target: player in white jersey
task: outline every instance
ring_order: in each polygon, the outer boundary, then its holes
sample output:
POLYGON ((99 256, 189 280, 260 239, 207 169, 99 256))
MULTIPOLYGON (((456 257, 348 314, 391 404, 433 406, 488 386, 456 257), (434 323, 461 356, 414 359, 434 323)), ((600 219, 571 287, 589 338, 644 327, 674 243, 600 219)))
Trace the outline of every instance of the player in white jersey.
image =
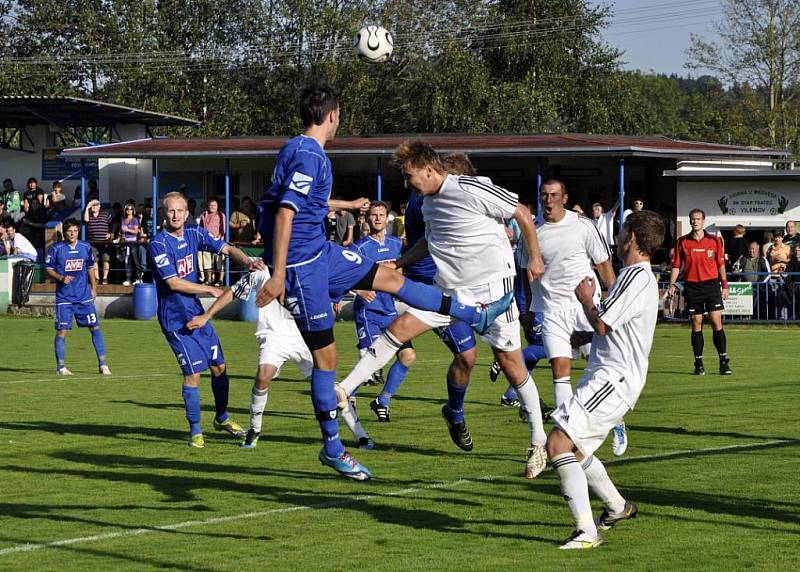
POLYGON ((618 241, 618 254, 624 265, 605 300, 598 304, 595 298, 595 278, 587 275, 575 289, 575 295, 594 331, 591 353, 586 368, 573 396, 559 406, 552 415, 555 425, 547 439, 547 450, 553 467, 561 482, 561 489, 576 523, 576 530, 560 548, 565 549, 593 548, 604 542, 597 529, 607 530, 622 520, 633 518, 637 513, 636 505, 622 497, 610 479, 603 465, 593 455, 610 431, 636 403, 646 381, 648 362, 658 314, 658 285, 650 266, 651 255, 663 242, 665 225, 663 219, 653 211, 641 211, 632 214, 623 224, 618 241), (605 508, 597 520, 593 520, 589 496, 589 488, 603 503, 605 508))
MULTIPOLYGON (((552 369, 555 408, 572 396, 571 371, 575 332, 591 332, 592 328, 586 320, 580 304, 574 295, 574 290, 584 277, 593 273, 592 266, 595 265, 603 288, 608 289, 615 279, 611 258, 611 252, 604 237, 589 219, 565 208, 569 196, 563 182, 556 179, 549 179, 542 184, 540 192, 542 216, 536 223, 545 272, 540 280, 531 285, 532 301, 531 310, 543 313, 542 335, 544 347, 552 369)), ((615 429, 612 449, 615 455, 622 455, 627 445, 627 438, 624 423, 615 429)), ((600 299, 599 284, 594 295, 597 303, 600 299)))
MULTIPOLYGON (((256 448, 260 436, 263 415, 268 399, 268 389, 271 382, 278 375, 283 364, 289 360, 294 361, 305 378, 310 377, 313 365, 312 356, 300 334, 294 319, 288 311, 275 300, 258 310, 258 318, 255 334, 260 346, 257 372, 252 390, 250 409, 250 427, 241 446, 249 449, 256 448)), ((269 269, 246 273, 232 288, 227 288, 206 312, 193 318, 186 326, 190 329, 196 329, 201 327, 234 299, 247 300, 252 290, 260 291, 270 278, 269 269)))
MULTIPOLYGON (((399 146, 395 152, 395 161, 403 170, 407 185, 425 197, 422 210, 426 224, 426 236, 397 262, 400 268, 430 253, 436 265, 435 283, 438 288, 466 303, 491 303, 513 294, 515 270, 513 255, 502 220, 513 218, 518 222, 531 252, 528 279, 537 279, 543 270, 534 226, 529 210, 518 202, 517 195, 493 184, 488 178, 449 175, 438 153, 429 145, 421 141, 410 141, 399 146)), ((526 368, 521 354, 520 331, 517 309, 513 306, 494 322, 482 339, 491 345, 509 381, 515 386, 523 408, 527 412, 531 437, 525 476, 532 478, 539 474, 547 462, 543 445, 545 440, 537 389, 526 368)), ((391 324, 338 387, 338 401, 345 404, 348 395, 372 372, 387 363, 402 344, 431 329, 447 327, 452 323, 449 316, 411 308, 391 324)), ((463 403, 476 353, 474 348, 459 355, 461 362, 453 361, 447 375, 448 403, 441 409, 451 438, 458 447, 469 452, 474 446, 464 420, 463 403)))

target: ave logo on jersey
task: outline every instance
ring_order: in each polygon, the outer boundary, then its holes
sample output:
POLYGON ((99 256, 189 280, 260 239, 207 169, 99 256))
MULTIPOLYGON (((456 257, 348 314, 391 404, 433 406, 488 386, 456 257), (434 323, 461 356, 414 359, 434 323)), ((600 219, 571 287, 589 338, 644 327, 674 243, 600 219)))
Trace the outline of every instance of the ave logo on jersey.
POLYGON ((168 255, 166 254, 160 254, 156 256, 155 256, 154 260, 156 264, 157 267, 162 268, 168 265, 169 263, 168 255))
POLYGON ((296 170, 293 174, 288 188, 304 195, 307 195, 311 187, 313 181, 313 177, 304 174, 296 170))
POLYGON ((177 268, 178 276, 182 278, 190 274, 194 271, 194 256, 195 255, 191 254, 185 258, 177 260, 177 268))
POLYGON ((83 270, 83 259, 67 259, 65 263, 65 272, 78 272, 83 270))

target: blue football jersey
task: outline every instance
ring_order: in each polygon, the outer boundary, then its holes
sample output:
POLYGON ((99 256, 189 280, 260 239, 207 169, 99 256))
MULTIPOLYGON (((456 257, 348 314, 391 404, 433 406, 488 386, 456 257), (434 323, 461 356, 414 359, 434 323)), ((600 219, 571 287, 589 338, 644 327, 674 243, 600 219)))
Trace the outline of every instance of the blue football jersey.
POLYGON ((158 307, 157 313, 160 325, 166 333, 182 329, 194 316, 204 313, 197 295, 174 292, 165 281, 172 277, 177 277, 198 284, 197 258, 199 250, 220 253, 227 242, 212 237, 204 228, 196 227, 184 228, 183 236, 177 236, 164 230, 160 231, 150 242, 148 246, 150 266, 153 270, 155 284, 157 289, 158 307))
POLYGON ((290 239, 287 264, 292 265, 311 260, 319 254, 326 241, 325 219, 329 211, 328 204, 333 181, 331 163, 318 142, 313 138, 301 135, 288 141, 280 151, 272 177, 272 186, 262 195, 259 205, 259 229, 264 245, 263 259, 268 265, 272 265, 275 214, 282 205, 295 211, 290 239))
MULTIPOLYGON (((425 224, 422 212, 423 197, 416 192, 412 192, 409 197, 407 204, 405 216, 405 227, 407 247, 406 250, 409 249, 420 240, 425 237, 425 224)), ((436 273, 436 267, 431 255, 426 257, 407 267, 403 270, 412 278, 420 278, 432 280, 436 273)))
POLYGON ((56 290, 56 304, 92 302, 93 298, 89 283, 88 272, 95 264, 93 257, 91 244, 78 240, 74 247, 66 242, 58 242, 49 248, 46 258, 46 267, 53 270, 63 276, 72 276, 73 280, 68 284, 58 283, 56 290))
MULTIPOLYGON (((385 236, 383 243, 370 236, 366 236, 353 244, 351 249, 365 258, 374 262, 381 262, 394 261, 400 256, 402 248, 402 241, 396 236, 385 236)), ((376 298, 371 302, 367 302, 358 295, 354 300, 354 311, 364 308, 369 312, 385 315, 392 315, 397 313, 392 295, 384 292, 376 292, 376 298)))

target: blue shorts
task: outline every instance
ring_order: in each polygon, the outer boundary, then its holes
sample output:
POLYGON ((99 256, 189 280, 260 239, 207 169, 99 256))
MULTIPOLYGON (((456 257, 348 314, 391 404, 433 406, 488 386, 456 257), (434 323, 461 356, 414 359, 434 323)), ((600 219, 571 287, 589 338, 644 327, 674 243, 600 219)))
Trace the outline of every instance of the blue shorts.
POLYGON ((200 373, 208 369, 210 365, 220 366, 225 363, 223 352, 216 332, 211 323, 207 322, 201 329, 191 330, 184 328, 171 332, 164 332, 167 340, 177 359, 179 365, 184 376, 200 373))
POLYGON ((391 315, 385 315, 372 312, 368 312, 363 308, 360 309, 354 313, 354 318, 358 341, 357 347, 360 349, 368 348, 389 326, 393 321, 397 319, 397 314, 391 315))
POLYGON ((81 303, 61 303, 56 305, 55 330, 72 330, 73 316, 78 327, 94 327, 99 326, 99 318, 93 301, 81 303))
MULTIPOLYGON (((455 355, 459 354, 475 347, 477 343, 472 329, 465 323, 458 321, 454 321, 451 325, 445 328, 435 328, 434 331, 451 351, 455 355)), ((427 277, 414 274, 410 274, 405 277, 418 282, 429 285, 435 285, 434 277, 427 277)))
POLYGON ((372 269, 375 263, 352 251, 347 250, 328 241, 318 256, 310 261, 287 268, 284 305, 294 318, 299 330, 307 332, 323 331, 334 328, 335 318, 332 311, 331 299, 338 300, 349 290, 359 283, 372 269))

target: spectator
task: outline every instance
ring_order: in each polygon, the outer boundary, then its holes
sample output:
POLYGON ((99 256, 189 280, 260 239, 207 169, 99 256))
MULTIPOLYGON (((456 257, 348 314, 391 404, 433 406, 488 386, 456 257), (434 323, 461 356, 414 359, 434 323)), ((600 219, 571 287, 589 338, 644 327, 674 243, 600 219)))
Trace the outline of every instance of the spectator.
POLYGON ((585 213, 580 204, 576 203, 571 207, 572 211, 577 213, 581 215, 585 215, 585 213))
POLYGON ((6 203, 0 200, 0 226, 8 220, 13 222, 13 218, 6 210, 6 203))
POLYGON ((47 222, 47 212, 43 204, 44 199, 43 194, 39 195, 34 194, 33 199, 23 198, 22 206, 24 213, 21 223, 20 232, 38 249, 44 250, 45 241, 44 232, 44 228, 47 222))
POLYGON ((594 203, 592 206, 592 222, 604 238, 609 245, 615 244, 614 227, 614 217, 620 203, 616 203, 608 212, 604 212, 603 206, 599 203, 594 203))
POLYGON ((256 235, 256 213, 251 197, 242 197, 240 208, 236 210, 231 214, 230 225, 232 239, 237 242, 253 243, 256 235))
POLYGON ((139 246, 139 237, 141 232, 140 221, 136 214, 135 205, 131 204, 126 204, 124 208, 123 217, 120 224, 121 231, 120 248, 124 258, 126 278, 122 286, 131 286, 131 277, 134 277, 134 283, 141 283, 141 279, 143 272, 140 261, 139 246))
POLYGON ((800 294, 800 243, 794 246, 792 250, 793 257, 788 263, 785 269, 784 284, 781 290, 781 315, 784 319, 788 319, 788 309, 792 307, 792 315, 795 320, 798 316, 797 307, 797 301, 800 294))
MULTIPOLYGON (((53 197, 51 207, 47 212, 48 221, 63 221, 70 217, 74 216, 75 209, 67 204, 66 197, 62 194, 53 197)), ((40 201, 47 201, 42 194, 40 201)))
POLYGON ((625 209, 623 214, 625 219, 634 212, 638 212, 643 210, 644 206, 643 199, 639 198, 634 198, 632 205, 632 209, 625 209))
POLYGON ((28 239, 23 234, 18 234, 12 221, 9 219, 2 223, 2 229, 3 233, 2 246, 0 250, 0 255, 7 257, 18 257, 35 263, 37 257, 37 253, 36 249, 28 239))
POLYGON ((773 243, 767 254, 767 258, 769 262, 771 271, 774 273, 782 273, 785 269, 791 257, 791 248, 783 242, 784 234, 782 230, 777 230, 774 234, 773 243))
POLYGON ((793 252, 796 245, 800 243, 800 236, 796 232, 796 224, 794 220, 788 220, 785 225, 785 233, 783 241, 791 248, 793 252))
POLYGON ((746 229, 743 225, 739 224, 734 227, 734 236, 726 244, 726 261, 730 267, 743 256, 747 254, 749 249, 749 242, 745 237, 745 233, 746 229))
POLYGON ((96 278, 100 284, 108 284, 108 277, 110 269, 110 262, 112 251, 112 247, 108 242, 111 238, 111 215, 106 211, 101 211, 100 200, 92 200, 88 204, 84 213, 83 220, 87 227, 87 239, 92 245, 93 257, 97 264, 95 267, 95 274, 96 278), (97 269, 102 263, 102 280, 97 277, 98 270, 97 269))
POLYGON ((766 257, 771 247, 773 246, 774 234, 772 231, 765 231, 763 234, 763 239, 761 249, 762 255, 766 257))
POLYGON ((748 252, 736 259, 733 265, 733 272, 741 281, 754 283, 768 281, 770 277, 769 273, 770 271, 767 259, 761 255, 758 241, 750 241, 748 248, 748 252))
POLYGON ((3 205, 6 213, 13 217, 21 211, 21 200, 19 192, 14 189, 12 180, 8 178, 3 181, 3 190, 0 194, 0 201, 3 205))
POLYGON ((69 206, 66 201, 66 197, 63 193, 62 186, 62 182, 57 181, 52 184, 52 190, 50 195, 45 199, 45 203, 48 208, 53 208, 55 202, 58 202, 62 200, 69 206))
MULTIPOLYGON (((207 204, 206 209, 200 218, 200 226, 206 229, 213 238, 219 240, 225 240, 225 231, 226 227, 224 214, 219 211, 219 205, 216 199, 212 197, 207 204)), ((211 284, 217 286, 221 286, 224 282, 225 276, 224 255, 212 253, 213 252, 202 251, 201 256, 203 260, 203 265, 206 284, 211 284), (214 281, 214 273, 215 269, 218 273, 218 280, 214 281)))
POLYGON ((404 245, 406 241, 405 236, 405 214, 407 206, 407 203, 402 203, 399 207, 400 213, 395 218, 395 236, 398 236, 403 241, 404 245))
POLYGON ((332 210, 328 212, 328 213, 325 219, 326 235, 328 241, 335 242, 336 238, 336 212, 332 210))
POLYGON ((87 186, 87 194, 86 201, 95 200, 99 200, 99 191, 97 181, 94 179, 89 179, 87 186))
POLYGON ((37 179, 34 176, 28 179, 25 192, 24 193, 23 198, 27 198, 30 200, 36 198, 37 194, 41 191, 44 195, 44 191, 39 188, 37 179))
POLYGON ((347 209, 339 209, 336 213, 336 219, 335 240, 336 244, 346 247, 350 246, 354 240, 354 234, 355 220, 352 214, 347 209))

